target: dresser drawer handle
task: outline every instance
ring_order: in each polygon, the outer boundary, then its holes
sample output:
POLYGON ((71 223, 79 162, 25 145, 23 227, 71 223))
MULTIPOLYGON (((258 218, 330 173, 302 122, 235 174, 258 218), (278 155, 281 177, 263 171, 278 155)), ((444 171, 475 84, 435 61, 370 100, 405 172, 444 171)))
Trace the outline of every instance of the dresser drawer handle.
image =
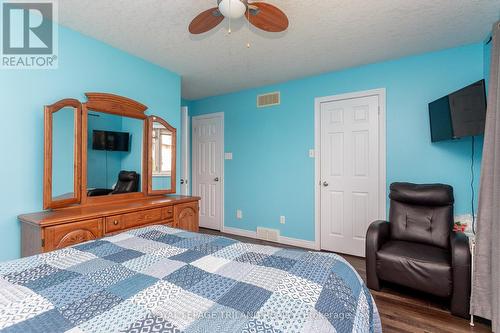
POLYGON ((114 220, 113 223, 115 226, 118 225, 119 221, 118 220, 114 220))

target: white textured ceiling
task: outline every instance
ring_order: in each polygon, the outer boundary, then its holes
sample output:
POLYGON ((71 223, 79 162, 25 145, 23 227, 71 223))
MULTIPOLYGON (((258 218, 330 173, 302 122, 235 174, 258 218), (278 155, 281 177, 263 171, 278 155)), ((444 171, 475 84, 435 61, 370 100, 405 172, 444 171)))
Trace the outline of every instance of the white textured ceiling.
POLYGON ((275 34, 262 32, 255 28, 248 29, 243 18, 233 23, 233 34, 227 36, 227 19, 215 30, 200 36, 191 36, 187 29, 190 22, 198 13, 216 5, 216 0, 59 0, 59 21, 64 25, 178 73, 183 77, 182 93, 184 98, 193 99, 220 94, 349 67, 482 41, 491 29, 492 24, 499 18, 500 0, 266 0, 282 9, 289 16, 290 26, 287 32, 275 34), (248 49, 246 45, 249 39, 252 46, 248 49))

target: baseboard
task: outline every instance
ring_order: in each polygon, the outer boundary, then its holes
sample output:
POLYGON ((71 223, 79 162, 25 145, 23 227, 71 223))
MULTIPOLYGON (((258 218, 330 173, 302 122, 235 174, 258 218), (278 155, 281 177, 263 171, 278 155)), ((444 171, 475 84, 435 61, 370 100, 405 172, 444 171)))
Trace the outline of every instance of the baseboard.
POLYGON ((240 236, 257 239, 257 235, 256 231, 252 231, 243 229, 236 228, 223 226, 221 232, 238 236, 240 236))
POLYGON ((281 244, 284 244, 294 246, 311 249, 315 250, 319 250, 316 246, 316 242, 314 241, 310 241, 299 239, 282 236, 280 236, 279 240, 281 244))
MULTIPOLYGON (((316 246, 316 241, 310 241, 293 238, 282 236, 280 236, 278 240, 277 244, 281 244, 293 246, 300 247, 308 249, 319 250, 316 246)), ((222 230, 223 233, 256 239, 258 239, 256 231, 253 231, 236 228, 224 226, 222 230)))

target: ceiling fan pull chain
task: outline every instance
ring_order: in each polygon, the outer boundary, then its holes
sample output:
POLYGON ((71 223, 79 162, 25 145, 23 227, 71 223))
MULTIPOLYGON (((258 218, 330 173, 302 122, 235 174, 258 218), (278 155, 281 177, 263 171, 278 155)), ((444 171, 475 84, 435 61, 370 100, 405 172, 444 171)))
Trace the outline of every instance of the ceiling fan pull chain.
POLYGON ((247 48, 249 48, 251 47, 250 38, 250 9, 251 8, 247 7, 247 48))
MULTIPOLYGON (((229 27, 228 34, 229 36, 232 32, 231 27, 231 17, 229 17, 229 27)), ((231 7, 232 1, 229 1, 229 10, 231 13, 231 7)))

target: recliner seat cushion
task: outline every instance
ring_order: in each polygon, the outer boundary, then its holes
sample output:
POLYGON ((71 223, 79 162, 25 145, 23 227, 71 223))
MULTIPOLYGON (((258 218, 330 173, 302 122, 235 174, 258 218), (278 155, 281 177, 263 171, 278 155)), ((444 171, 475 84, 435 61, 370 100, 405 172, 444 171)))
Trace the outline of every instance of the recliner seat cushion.
POLYGON ((416 243, 404 241, 393 240, 385 243, 377 253, 377 261, 376 265, 377 275, 383 280, 395 283, 438 296, 443 297, 449 297, 452 292, 452 272, 450 254, 447 250, 430 245, 416 243))

